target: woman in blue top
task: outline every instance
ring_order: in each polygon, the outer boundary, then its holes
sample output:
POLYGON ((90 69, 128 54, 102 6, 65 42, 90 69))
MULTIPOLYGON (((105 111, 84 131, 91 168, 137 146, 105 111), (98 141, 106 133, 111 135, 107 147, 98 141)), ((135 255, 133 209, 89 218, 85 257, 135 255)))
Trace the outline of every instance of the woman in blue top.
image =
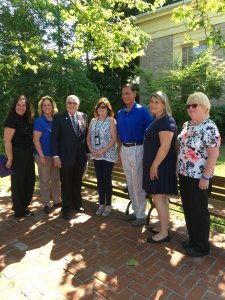
POLYGON ((61 190, 59 173, 59 169, 55 167, 52 155, 51 137, 52 123, 53 116, 57 111, 56 103, 54 102, 52 98, 48 96, 43 96, 38 104, 38 111, 40 116, 35 121, 34 125, 33 138, 36 150, 35 159, 38 166, 38 170, 40 183, 40 195, 42 200, 44 204, 44 212, 49 215, 50 211, 50 194, 52 195, 53 203, 53 207, 61 207, 61 190))
POLYGON ((89 127, 87 138, 87 143, 91 156, 94 160, 95 169, 97 180, 98 189, 100 206, 96 212, 97 215, 108 216, 111 212, 112 183, 111 175, 114 163, 117 159, 116 141, 117 137, 117 133, 115 119, 113 118, 114 114, 111 107, 110 103, 107 98, 102 98, 96 103, 94 115, 96 116, 91 121, 89 127))

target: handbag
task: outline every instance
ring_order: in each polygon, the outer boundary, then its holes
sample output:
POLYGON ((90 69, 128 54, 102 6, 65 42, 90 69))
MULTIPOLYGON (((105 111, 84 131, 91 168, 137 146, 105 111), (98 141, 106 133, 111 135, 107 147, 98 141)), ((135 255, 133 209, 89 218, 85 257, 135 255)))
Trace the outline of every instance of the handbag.
POLYGON ((0 156, 0 177, 3 177, 1 178, 14 174, 13 170, 10 168, 6 168, 7 158, 5 156, 1 155, 0 156))

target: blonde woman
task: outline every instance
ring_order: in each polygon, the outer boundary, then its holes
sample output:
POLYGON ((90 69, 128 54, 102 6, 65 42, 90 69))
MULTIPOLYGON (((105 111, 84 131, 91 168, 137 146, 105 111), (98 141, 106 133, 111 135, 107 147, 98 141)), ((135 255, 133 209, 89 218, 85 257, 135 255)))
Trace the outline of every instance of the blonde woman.
POLYGON ((56 103, 54 102, 52 98, 48 96, 43 96, 38 104, 38 111, 40 116, 36 119, 34 125, 33 138, 36 150, 35 153, 35 160, 37 164, 40 182, 40 195, 44 205, 44 213, 48 214, 51 212, 50 205, 50 197, 52 194, 53 203, 53 207, 61 207, 61 189, 60 184, 59 169, 55 167, 52 155, 51 137, 52 123, 53 116, 57 111, 56 103))
POLYGON ((160 91, 158 91, 151 95, 149 104, 151 113, 154 117, 154 120, 146 130, 144 137, 144 147, 143 170, 143 187, 147 194, 152 196, 159 218, 160 228, 152 230, 156 234, 146 240, 150 243, 170 242, 170 237, 168 233, 169 213, 169 205, 167 195, 177 195, 176 164, 176 151, 175 147, 177 127, 175 121, 171 115, 171 111, 167 95, 160 91))
POLYGON ((221 141, 220 135, 217 126, 213 121, 209 119, 209 114, 211 106, 209 99, 204 93, 197 92, 188 96, 187 105, 187 109, 190 121, 184 123, 182 130, 177 139, 179 145, 177 171, 179 176, 180 190, 188 234, 190 239, 181 243, 187 255, 193 257, 203 256, 209 254, 210 248, 209 239, 210 221, 210 217, 208 209, 208 198, 211 192, 213 172, 219 153, 219 149, 221 141))

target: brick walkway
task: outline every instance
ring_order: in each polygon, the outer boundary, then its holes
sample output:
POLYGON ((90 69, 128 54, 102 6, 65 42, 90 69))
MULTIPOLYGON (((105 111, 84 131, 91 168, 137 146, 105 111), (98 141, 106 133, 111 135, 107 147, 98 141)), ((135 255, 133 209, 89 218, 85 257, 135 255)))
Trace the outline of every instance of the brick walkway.
MULTIPOLYGON (((0 194, 0 270, 0 299, 9 300, 29 299, 33 300, 92 299, 116 299, 123 300, 130 299, 134 300, 149 299, 213 299, 225 299, 225 236, 211 231, 212 250, 209 256, 202 258, 189 258, 185 256, 180 244, 185 238, 185 227, 182 220, 171 217, 171 231, 172 241, 166 244, 152 245, 146 243, 146 238, 149 234, 146 228, 135 228, 129 223, 124 220, 124 212, 127 202, 121 199, 115 199, 113 203, 113 214, 107 218, 95 216, 97 202, 96 192, 89 190, 83 192, 85 214, 75 214, 70 222, 62 220, 59 216, 60 209, 56 209, 49 217, 43 214, 39 198, 35 196, 31 206, 36 216, 17 221, 11 214, 11 209, 10 197, 3 190, 0 194), (134 260, 137 265, 129 265, 130 260, 134 260)), ((157 222, 156 215, 152 221, 157 222)))

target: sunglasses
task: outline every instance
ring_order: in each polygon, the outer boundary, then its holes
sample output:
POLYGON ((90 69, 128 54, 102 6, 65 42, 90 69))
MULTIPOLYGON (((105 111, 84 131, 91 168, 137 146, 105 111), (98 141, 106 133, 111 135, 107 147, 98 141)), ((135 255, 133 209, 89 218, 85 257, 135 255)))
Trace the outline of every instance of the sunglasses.
POLYGON ((79 103, 68 101, 67 104, 70 105, 77 105, 79 103))
POLYGON ((104 109, 108 108, 107 107, 103 105, 99 105, 101 106, 98 106, 98 108, 104 109))
POLYGON ((196 108, 200 105, 198 104, 186 104, 187 109, 191 108, 189 107, 196 108))

